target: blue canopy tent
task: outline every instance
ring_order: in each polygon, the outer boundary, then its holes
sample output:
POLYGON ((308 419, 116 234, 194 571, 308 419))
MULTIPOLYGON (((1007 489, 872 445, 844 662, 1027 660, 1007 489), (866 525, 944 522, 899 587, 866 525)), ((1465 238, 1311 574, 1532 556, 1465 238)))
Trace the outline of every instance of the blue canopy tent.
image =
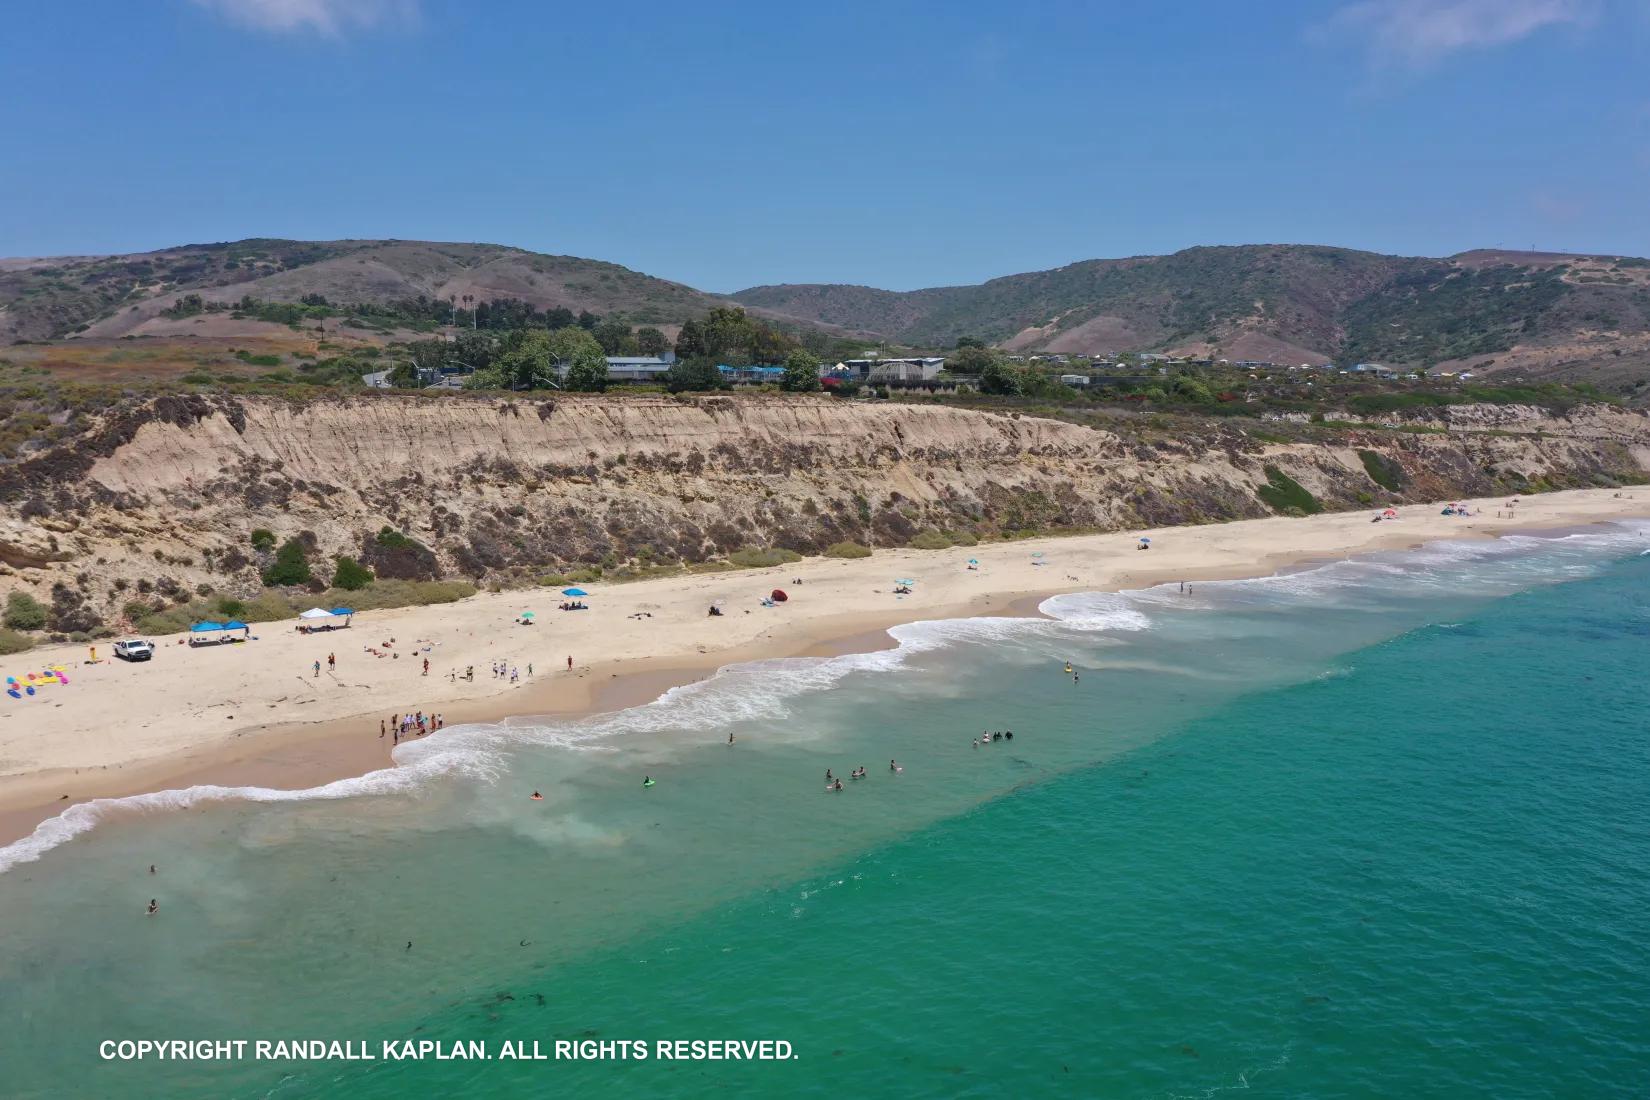
POLYGON ((240 622, 221 623, 209 621, 194 623, 190 628, 190 636, 188 642, 189 646, 215 645, 236 641, 230 632, 247 630, 246 625, 240 622))
POLYGON ((574 587, 562 590, 562 595, 570 597, 582 597, 589 596, 587 592, 581 588, 574 587))

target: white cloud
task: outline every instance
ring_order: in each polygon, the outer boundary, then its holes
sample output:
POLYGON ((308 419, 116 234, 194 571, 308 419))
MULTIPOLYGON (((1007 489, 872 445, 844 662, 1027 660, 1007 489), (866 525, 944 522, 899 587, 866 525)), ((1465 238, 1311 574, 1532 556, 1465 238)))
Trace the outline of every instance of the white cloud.
POLYGON ((1585 25, 1597 14, 1597 0, 1360 0, 1339 10, 1318 32, 1324 37, 1361 40, 1376 67, 1423 68, 1461 50, 1489 48, 1514 43, 1550 27, 1585 25))
POLYGON ((366 28, 388 23, 406 23, 418 18, 417 0, 193 0, 197 5, 215 12, 233 21, 255 29, 283 33, 313 31, 328 35, 336 35, 350 29, 366 28))

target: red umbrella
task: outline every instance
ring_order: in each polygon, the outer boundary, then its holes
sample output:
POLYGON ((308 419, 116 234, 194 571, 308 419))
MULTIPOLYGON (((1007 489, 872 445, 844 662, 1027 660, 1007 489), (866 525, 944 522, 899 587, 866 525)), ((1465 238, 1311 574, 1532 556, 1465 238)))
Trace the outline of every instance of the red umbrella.
POLYGON ((774 589, 771 594, 771 599, 775 602, 785 602, 788 598, 787 593, 782 589, 774 589))

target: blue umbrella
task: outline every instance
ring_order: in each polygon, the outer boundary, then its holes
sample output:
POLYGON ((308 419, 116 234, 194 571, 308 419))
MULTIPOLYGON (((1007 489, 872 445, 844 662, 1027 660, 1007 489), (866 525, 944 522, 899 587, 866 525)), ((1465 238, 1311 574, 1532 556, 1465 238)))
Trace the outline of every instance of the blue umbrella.
POLYGON ((562 590, 562 595, 572 597, 583 597, 589 595, 586 591, 580 588, 575 587, 562 590))

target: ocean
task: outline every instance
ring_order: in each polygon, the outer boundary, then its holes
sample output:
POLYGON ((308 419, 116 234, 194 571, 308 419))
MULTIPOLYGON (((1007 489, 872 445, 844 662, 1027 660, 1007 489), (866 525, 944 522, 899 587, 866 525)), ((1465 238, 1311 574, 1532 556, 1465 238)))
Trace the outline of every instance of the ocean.
POLYGON ((1650 524, 1618 524, 1560 536, 1440 543, 1257 579, 1047 599, 1045 617, 908 623, 884 652, 745 664, 616 715, 455 727, 400 749, 401 768, 307 792, 194 791, 81 810, 0 853, 0 1092, 8 1097, 609 1096, 1036 1096, 1157 1097, 1622 1096, 1650 1091, 1650 524), (489 1060, 124 1060, 99 1057, 105 1039, 348 1040, 378 1055, 384 1040, 478 1041, 489 1060), (498 1060, 501 1043, 629 1043, 679 1039, 783 1040, 793 1059, 751 1062, 636 1059, 498 1060))

